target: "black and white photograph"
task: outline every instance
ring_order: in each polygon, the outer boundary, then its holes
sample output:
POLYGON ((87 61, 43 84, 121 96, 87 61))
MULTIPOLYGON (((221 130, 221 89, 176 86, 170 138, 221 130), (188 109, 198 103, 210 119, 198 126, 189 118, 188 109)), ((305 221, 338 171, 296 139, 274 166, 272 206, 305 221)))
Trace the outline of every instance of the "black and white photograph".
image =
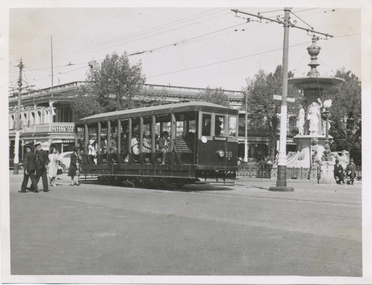
POLYGON ((0 23, 1 73, 1 129, 3 150, 1 156, 1 283, 14 284, 90 283, 153 284, 372 284, 371 177, 371 0, 349 1, 138 1, 3 1, 0 23))

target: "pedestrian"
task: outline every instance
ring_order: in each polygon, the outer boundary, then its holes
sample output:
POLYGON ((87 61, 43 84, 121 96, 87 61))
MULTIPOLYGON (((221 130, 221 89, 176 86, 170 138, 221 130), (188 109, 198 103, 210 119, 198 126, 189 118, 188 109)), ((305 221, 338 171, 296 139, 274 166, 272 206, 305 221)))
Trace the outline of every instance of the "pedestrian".
POLYGON ((80 161, 77 147, 74 147, 73 153, 71 155, 70 165, 68 173, 68 176, 72 177, 71 178, 71 184, 68 186, 74 186, 74 185, 78 186, 80 185, 78 180, 79 170, 80 161))
POLYGON ((49 156, 49 162, 50 160, 48 167, 48 174, 50 181, 50 185, 53 186, 57 186, 55 183, 55 182, 57 175, 58 168, 59 158, 58 152, 56 148, 53 148, 51 153, 49 156))
POLYGON ((347 176, 348 175, 350 178, 350 182, 352 186, 355 178, 356 166, 354 163, 354 160, 351 158, 345 170, 347 176))
POLYGON ((336 164, 334 166, 334 177, 336 181, 337 184, 341 184, 341 181, 344 185, 345 181, 344 183, 343 167, 339 164, 339 160, 337 159, 335 160, 336 164))
POLYGON ((36 183, 38 184, 40 177, 42 178, 43 188, 44 193, 49 191, 48 187, 47 170, 47 165, 49 164, 49 160, 48 155, 42 148, 41 150, 41 145, 42 144, 39 143, 35 144, 36 150, 36 183))
POLYGON ((32 184, 31 185, 31 191, 38 193, 38 191, 35 174, 36 166, 36 155, 31 151, 31 147, 30 146, 26 146, 26 152, 24 160, 24 176, 23 181, 21 187, 21 191, 17 191, 20 193, 27 193, 26 190, 29 178, 30 178, 32 184))

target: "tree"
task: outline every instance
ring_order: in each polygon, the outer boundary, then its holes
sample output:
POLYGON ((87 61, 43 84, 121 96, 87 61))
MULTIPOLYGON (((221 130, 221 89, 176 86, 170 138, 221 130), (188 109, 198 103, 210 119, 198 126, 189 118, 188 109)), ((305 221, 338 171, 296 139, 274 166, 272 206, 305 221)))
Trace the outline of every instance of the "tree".
POLYGON ((203 101, 212 103, 229 107, 229 101, 228 96, 223 92, 225 91, 221 88, 217 88, 213 89, 208 86, 205 90, 200 92, 196 97, 198 101, 203 101))
MULTIPOLYGON (((270 137, 271 144, 270 145, 270 151, 269 155, 274 158, 275 152, 276 142, 279 138, 279 129, 280 119, 281 101, 272 99, 274 94, 282 94, 282 74, 283 70, 281 65, 278 65, 273 73, 266 74, 263 70, 259 70, 257 74, 251 80, 250 78, 246 79, 247 87, 243 89, 244 94, 244 99, 247 100, 248 110, 248 128, 250 134, 256 134, 261 136, 265 134, 270 137)), ((288 86, 288 97, 295 97, 297 101, 302 99, 300 93, 291 86, 288 86)), ((293 73, 289 72, 288 76, 289 78, 293 77, 293 73)), ((243 105, 245 107, 245 102, 244 100, 243 105)))
POLYGON ((104 109, 102 108, 94 95, 89 95, 84 85, 78 89, 73 105, 71 103, 71 107, 74 112, 75 118, 75 120, 99 113, 103 112, 104 109))
POLYGON ((335 150, 347 150, 356 161, 360 162, 361 121, 361 83, 356 75, 350 71, 346 71, 344 68, 336 71, 336 77, 344 79, 344 82, 334 86, 324 94, 324 99, 332 99, 332 106, 330 109, 330 128, 329 133, 333 138, 333 143, 331 147, 335 150))
POLYGON ((92 112, 105 112, 129 108, 141 105, 138 101, 134 100, 134 97, 139 94, 143 84, 145 83, 145 76, 141 74, 142 68, 140 62, 131 66, 126 52, 120 56, 115 52, 111 55, 107 55, 101 64, 95 61, 88 62, 90 68, 87 74, 87 85, 82 88, 74 103, 76 111, 79 115, 85 113, 84 109, 86 109, 84 105, 78 103, 77 101, 82 99, 84 95, 94 96, 94 98, 85 99, 96 109, 92 109, 92 112), (78 108, 81 105, 82 109, 78 108))

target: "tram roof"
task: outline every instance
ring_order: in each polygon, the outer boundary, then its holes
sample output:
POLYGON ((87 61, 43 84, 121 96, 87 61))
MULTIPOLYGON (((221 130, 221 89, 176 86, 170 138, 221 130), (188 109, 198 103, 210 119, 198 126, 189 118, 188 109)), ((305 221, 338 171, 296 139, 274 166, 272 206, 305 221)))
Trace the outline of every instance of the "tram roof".
POLYGON ((78 123, 86 123, 106 120, 109 118, 116 119, 121 118, 125 118, 141 116, 145 116, 161 114, 165 114, 175 112, 203 111, 210 112, 216 112, 226 114, 231 114, 238 115, 238 110, 233 109, 223 106, 212 103, 197 101, 199 102, 171 103, 173 104, 151 106, 149 107, 144 107, 122 110, 111 112, 97 114, 87 117, 80 119, 78 123))

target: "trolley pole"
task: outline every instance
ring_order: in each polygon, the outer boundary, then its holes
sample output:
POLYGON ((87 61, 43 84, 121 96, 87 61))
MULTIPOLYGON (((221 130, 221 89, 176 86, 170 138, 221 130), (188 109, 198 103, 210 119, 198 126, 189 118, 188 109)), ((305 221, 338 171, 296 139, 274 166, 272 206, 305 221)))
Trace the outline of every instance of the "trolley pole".
MULTIPOLYGON (((287 118, 287 103, 288 81, 288 62, 289 54, 288 50, 289 48, 289 27, 295 28, 299 29, 304 30, 313 34, 319 34, 323 35, 327 37, 333 37, 331 35, 315 31, 311 28, 306 28, 295 26, 296 22, 294 24, 290 22, 290 17, 291 9, 287 7, 283 10, 285 11, 284 22, 279 19, 279 17, 276 19, 267 18, 260 15, 261 14, 256 15, 249 13, 233 9, 232 12, 244 14, 258 18, 260 21, 265 20, 269 22, 275 22, 281 24, 283 24, 284 28, 283 53, 283 60, 282 93, 281 115, 280 124, 280 130, 279 153, 278 164, 277 181, 275 186, 269 188, 270 191, 294 191, 293 187, 287 187, 286 174, 286 166, 287 162, 286 157, 286 140, 287 128, 286 124, 287 118)), ((249 18, 247 22, 251 22, 249 18)))
POLYGON ((18 64, 19 69, 18 92, 18 102, 16 116, 16 131, 15 142, 14 161, 14 165, 13 174, 18 174, 19 158, 19 149, 20 129, 20 110, 22 83, 22 70, 24 66, 23 65, 22 60, 21 58, 19 66, 18 64))

